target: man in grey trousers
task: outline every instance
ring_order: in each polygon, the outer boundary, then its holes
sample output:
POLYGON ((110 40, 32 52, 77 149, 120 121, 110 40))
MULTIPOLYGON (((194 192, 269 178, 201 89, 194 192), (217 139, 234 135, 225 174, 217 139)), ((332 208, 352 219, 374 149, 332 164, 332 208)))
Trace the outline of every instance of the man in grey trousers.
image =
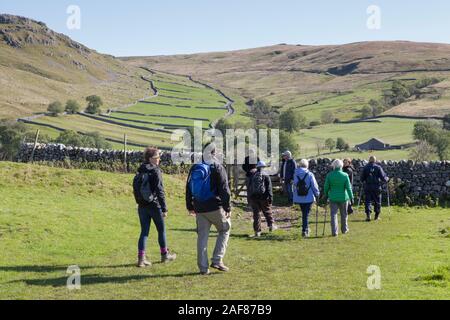
POLYGON ((207 249, 210 229, 213 224, 218 232, 216 244, 212 259, 212 263, 210 267, 223 272, 230 271, 223 261, 229 240, 231 227, 231 219, 230 192, 226 170, 219 162, 216 157, 216 151, 214 146, 210 145, 204 149, 212 151, 204 157, 203 163, 194 165, 191 170, 187 183, 186 190, 186 206, 190 215, 196 216, 198 239, 197 244, 198 266, 202 275, 210 275, 207 249))

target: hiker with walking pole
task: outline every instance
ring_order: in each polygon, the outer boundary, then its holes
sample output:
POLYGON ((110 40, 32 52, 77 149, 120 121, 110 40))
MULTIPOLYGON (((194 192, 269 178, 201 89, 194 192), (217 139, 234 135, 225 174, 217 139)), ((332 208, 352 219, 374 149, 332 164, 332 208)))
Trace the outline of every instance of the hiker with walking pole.
MULTIPOLYGON (((315 177, 313 173, 308 170, 309 166, 309 161, 305 159, 300 161, 299 168, 296 169, 294 176, 294 188, 293 199, 294 203, 299 205, 302 213, 302 237, 309 237, 310 233, 309 222, 309 215, 312 207, 314 203, 319 199, 320 195, 318 184, 315 177)), ((316 212, 316 234, 317 232, 317 221, 318 217, 316 212)))
POLYGON ((374 206, 375 216, 375 221, 380 220, 382 197, 382 188, 383 184, 388 183, 389 179, 385 173, 381 166, 376 163, 377 159, 372 155, 369 160, 369 164, 364 167, 361 178, 361 182, 364 184, 365 202, 365 212, 367 217, 365 221, 370 222, 371 220, 372 208, 372 202, 374 206))
POLYGON ((338 222, 337 213, 340 212, 341 218, 341 232, 346 235, 349 231, 348 222, 348 203, 354 198, 349 176, 343 172, 343 161, 339 160, 335 160, 332 164, 333 171, 328 174, 326 178, 324 190, 324 195, 330 202, 331 229, 333 237, 338 237, 338 222))
POLYGON ((296 162, 293 158, 291 151, 285 151, 282 155, 282 163, 280 171, 280 179, 283 189, 287 196, 288 200, 289 206, 292 206, 293 204, 294 175, 297 168, 296 162))

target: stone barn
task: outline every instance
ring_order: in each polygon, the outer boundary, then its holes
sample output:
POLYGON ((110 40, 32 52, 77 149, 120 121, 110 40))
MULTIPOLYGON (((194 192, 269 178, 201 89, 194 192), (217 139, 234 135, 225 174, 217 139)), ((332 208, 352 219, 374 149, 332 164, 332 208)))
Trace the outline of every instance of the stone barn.
POLYGON ((362 151, 381 150, 386 150, 390 148, 391 148, 391 146, 380 140, 375 138, 372 139, 362 144, 358 145, 355 146, 356 149, 362 151))

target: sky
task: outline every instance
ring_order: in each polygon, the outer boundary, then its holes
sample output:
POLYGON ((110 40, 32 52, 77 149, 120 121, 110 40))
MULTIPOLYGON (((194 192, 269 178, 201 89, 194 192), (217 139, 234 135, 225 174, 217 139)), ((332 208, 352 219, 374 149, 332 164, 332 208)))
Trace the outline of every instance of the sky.
POLYGON ((64 34, 85 45, 100 52, 120 56, 141 56, 164 55, 233 50, 258 47, 283 43, 308 45, 341 44, 362 41, 389 40, 407 40, 412 41, 450 43, 450 0, 340 0, 316 0, 312 1, 294 0, 158 0, 38 0, 0 0, 0 12, 24 16, 45 22, 51 29, 64 34), (67 13, 67 8, 72 5, 78 6, 80 10, 79 29, 68 29, 67 20, 77 16, 67 13), (377 11, 367 11, 370 6, 377 6, 377 11))

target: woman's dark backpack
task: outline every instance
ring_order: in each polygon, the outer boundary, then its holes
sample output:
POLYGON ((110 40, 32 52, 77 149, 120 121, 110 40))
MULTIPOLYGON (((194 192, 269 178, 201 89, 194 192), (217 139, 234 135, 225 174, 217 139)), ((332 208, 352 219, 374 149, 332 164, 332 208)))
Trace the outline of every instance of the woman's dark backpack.
POLYGON ((299 175, 298 177, 297 190, 298 197, 299 196, 304 197, 308 196, 311 186, 307 187, 306 180, 308 176, 308 174, 305 174, 304 178, 302 180, 299 175))
POLYGON ((133 188, 134 194, 137 204, 142 205, 148 205, 154 202, 156 198, 152 189, 150 181, 150 173, 137 173, 133 181, 133 188))

